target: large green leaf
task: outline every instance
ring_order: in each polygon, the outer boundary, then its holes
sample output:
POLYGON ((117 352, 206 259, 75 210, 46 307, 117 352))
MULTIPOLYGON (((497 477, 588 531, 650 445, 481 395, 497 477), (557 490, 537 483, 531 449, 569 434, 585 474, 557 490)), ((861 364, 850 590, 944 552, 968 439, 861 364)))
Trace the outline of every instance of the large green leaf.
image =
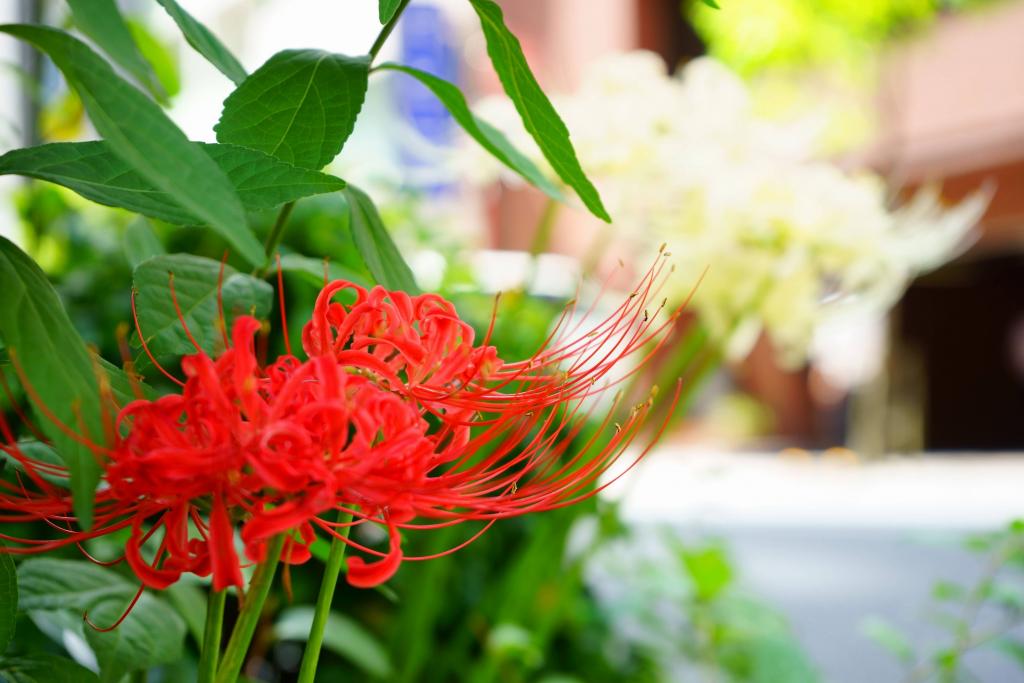
POLYGON ((538 169, 536 165, 514 147, 502 133, 482 120, 473 115, 462 93, 454 84, 421 70, 393 63, 384 63, 375 68, 380 69, 400 71, 417 79, 441 101, 464 130, 497 159, 555 200, 563 201, 564 197, 559 189, 538 169))
POLYGON ((37 653, 13 657, 0 657, 0 679, 12 683, 90 683, 98 681, 96 674, 71 660, 57 655, 37 653))
POLYGON ((17 572, 11 555, 0 550, 0 653, 4 652, 14 635, 18 606, 18 599, 17 572))
POLYGON ((67 0, 75 25, 95 42, 116 63, 122 67, 159 99, 166 100, 166 94, 156 76, 150 63, 144 58, 114 0, 67 0))
POLYGON ((117 573, 86 561, 39 557, 25 560, 18 568, 19 608, 25 611, 38 611, 69 610, 81 614, 100 602, 121 597, 132 597, 137 589, 137 583, 132 583, 117 573))
POLYGON ((388 233, 375 206, 369 196, 354 186, 350 185, 343 191, 349 205, 351 229, 356 248, 368 269, 376 281, 388 289, 405 291, 414 294, 419 291, 412 272, 388 233))
POLYGON ((228 178, 202 148, 189 140, 155 103, 116 74, 105 61, 82 42, 61 31, 43 26, 3 25, 0 30, 27 41, 48 54, 80 96, 93 124, 109 145, 113 152, 155 186, 167 193, 180 205, 222 235, 251 263, 260 264, 266 259, 263 250, 247 225, 244 209, 228 178))
POLYGON ((198 646, 202 647, 207 607, 207 594, 196 581, 183 578, 167 588, 163 594, 184 621, 190 634, 198 646))
POLYGON ((381 24, 386 24, 392 19, 402 3, 402 0, 379 0, 379 19, 381 24))
POLYGON ((354 58, 317 50, 286 50, 276 54, 252 74, 225 100, 221 118, 215 127, 218 141, 258 149, 297 166, 315 169, 322 168, 336 156, 351 133, 365 97, 370 62, 368 57, 354 58))
POLYGON ((164 8, 178 26, 188 43, 209 62, 237 85, 241 84, 247 76, 245 69, 212 32, 188 13, 174 0, 157 0, 164 8))
POLYGON ((596 189, 586 176, 580 165, 571 143, 568 129, 537 82, 525 58, 519 41, 505 26, 501 7, 492 0, 470 0, 480 20, 487 45, 488 53, 505 91, 514 104, 527 130, 535 140, 545 157, 562 180, 576 191, 586 207, 596 216, 607 222, 611 220, 596 189))
MULTIPOLYGON (((201 223, 202 219, 196 214, 181 207, 170 194, 160 190, 113 153, 109 143, 101 142, 54 143, 31 148, 13 150, 0 157, 0 174, 15 174, 33 177, 62 185, 97 203, 124 208, 168 222, 185 225, 201 223)), ((273 208, 281 204, 307 196, 336 191, 346 187, 343 180, 321 172, 296 167, 257 150, 233 145, 199 143, 199 146, 227 177, 247 210, 255 211, 273 208)))
MULTIPOLYGON (((26 611, 77 616, 79 625, 82 614, 87 613, 93 623, 101 626, 116 623, 138 590, 137 584, 108 569, 84 561, 43 558, 33 558, 22 563, 18 571, 21 607, 26 611)), ((186 625, 173 609, 152 595, 144 594, 122 623, 109 633, 85 627, 84 637, 97 656, 103 681, 119 681, 126 673, 174 661, 181 656, 186 625)), ((67 619, 57 619, 69 623, 67 619)))
POLYGON ((860 632, 866 637, 870 639, 883 648, 900 661, 909 665, 915 661, 916 655, 913 645, 904 633, 885 620, 878 617, 871 616, 864 619, 860 625, 860 632))
MULTIPOLYGON (((125 620, 115 630, 104 632, 85 627, 85 638, 96 655, 100 670, 100 680, 106 683, 117 683, 129 672, 148 669, 154 666, 175 662, 182 657, 186 628, 184 622, 176 612, 162 601, 147 593, 142 595, 125 620)), ((101 626, 115 623, 125 610, 128 602, 123 596, 101 599, 89 609, 89 617, 95 623, 101 626)))
MULTIPOLYGON (((378 679, 391 680, 394 671, 387 651, 373 635, 357 622, 336 612, 331 612, 328 616, 324 636, 324 646, 330 651, 354 664, 367 674, 378 679)), ((313 619, 313 607, 294 607, 283 612, 274 626, 274 635, 281 640, 305 641, 308 637, 313 619)))
POLYGON ((1003 654, 1016 664, 1018 668, 1024 670, 1024 643, 1010 636, 998 637, 992 644, 995 650, 1003 654))
MULTIPOLYGON (((223 350, 217 292, 221 262, 187 254, 173 254, 154 257, 142 263, 133 272, 139 323, 147 345, 156 356, 194 354, 196 349, 189 340, 174 308, 169 282, 172 272, 175 293, 184 321, 196 342, 208 353, 215 354, 223 350)), ((240 315, 254 315, 259 318, 268 315, 272 304, 273 288, 265 282, 225 266, 221 294, 228 333, 233 320, 240 315)))
MULTIPOLYGON (((84 428, 93 438, 100 438, 102 427, 96 369, 83 342, 74 329, 53 288, 37 265, 10 241, 0 237, 0 290, 3 294, 3 304, 0 308, 0 333, 9 352, 13 351, 27 380, 49 412, 65 425, 84 428)), ((88 448, 67 435, 37 408, 38 422, 70 470, 75 512, 81 526, 88 529, 92 522, 93 495, 99 479, 99 467, 93 454, 88 448)))

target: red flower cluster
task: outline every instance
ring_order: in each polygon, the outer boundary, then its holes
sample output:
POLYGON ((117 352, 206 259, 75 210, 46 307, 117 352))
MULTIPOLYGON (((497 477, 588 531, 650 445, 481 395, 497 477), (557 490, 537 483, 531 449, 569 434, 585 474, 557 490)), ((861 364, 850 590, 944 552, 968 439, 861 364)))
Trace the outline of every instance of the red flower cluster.
POLYGON ((584 334, 574 306, 569 306, 545 346, 525 362, 503 363, 488 338, 477 346, 472 328, 460 319, 451 303, 434 294, 415 296, 338 281, 324 287, 302 335, 305 362, 288 353, 267 366, 258 362, 255 342, 262 325, 250 316, 236 319, 224 352, 213 359, 200 349, 182 360, 182 391, 153 400, 138 399, 121 408, 107 444, 88 443, 103 466, 103 484, 96 497, 96 524, 88 531, 75 528, 69 493, 46 479, 63 469, 32 458, 0 416, 1 449, 20 464, 18 483, 0 481, 0 521, 45 520, 64 534, 54 541, 0 537, 17 544, 10 552, 36 552, 126 528, 131 530, 124 557, 146 587, 165 588, 186 572, 213 576, 214 587, 243 586, 234 533, 238 528, 249 560, 260 561, 272 536, 286 534, 285 562, 304 563, 319 530, 379 559, 349 558, 347 577, 353 586, 373 586, 391 578, 404 558, 402 550, 400 532, 476 520, 485 524, 475 538, 496 519, 570 504, 597 492, 594 484, 634 439, 651 402, 641 403, 611 430, 616 407, 599 403, 596 398, 637 370, 613 379, 609 374, 627 356, 642 361, 656 350, 675 315, 657 323, 644 307, 658 288, 663 259, 646 275, 635 292, 607 318, 584 334), (382 553, 359 544, 338 528, 370 522, 381 524, 389 531, 389 549, 382 553), (581 427, 599 405, 606 414, 601 432, 583 441, 581 427), (351 513, 353 521, 341 524, 324 518, 331 509, 351 513), (343 291, 355 302, 347 305, 334 300, 343 291))

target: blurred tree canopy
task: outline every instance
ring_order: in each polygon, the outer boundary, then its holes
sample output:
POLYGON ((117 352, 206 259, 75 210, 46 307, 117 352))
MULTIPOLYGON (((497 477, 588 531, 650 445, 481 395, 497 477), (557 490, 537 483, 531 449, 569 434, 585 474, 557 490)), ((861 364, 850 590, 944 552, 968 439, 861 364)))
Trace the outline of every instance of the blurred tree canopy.
POLYGON ((724 0, 719 11, 700 3, 688 3, 685 11, 707 45, 711 54, 747 76, 767 67, 798 68, 828 66, 855 70, 871 59, 880 44, 887 40, 927 25, 939 15, 990 3, 995 0, 817 0, 811 3, 804 0, 724 0))
POLYGON ((754 105, 762 116, 787 120, 803 119, 820 130, 818 145, 823 156, 838 154, 868 142, 875 128, 873 97, 877 87, 880 61, 885 44, 924 29, 941 16, 993 3, 999 0, 776 0, 723 0, 715 10, 702 2, 685 1, 682 10, 707 47, 707 52, 751 82, 754 105))

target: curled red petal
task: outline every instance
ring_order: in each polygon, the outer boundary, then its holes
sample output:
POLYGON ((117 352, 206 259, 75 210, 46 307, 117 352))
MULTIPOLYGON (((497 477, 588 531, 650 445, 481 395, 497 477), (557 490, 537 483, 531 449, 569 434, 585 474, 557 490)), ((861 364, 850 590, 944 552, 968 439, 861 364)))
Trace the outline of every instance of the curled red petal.
POLYGON ((181 571, 172 569, 158 569, 155 565, 159 557, 155 559, 153 564, 146 562, 141 553, 141 544, 143 535, 138 521, 132 526, 132 532, 125 546, 125 559, 136 575, 146 586, 159 590, 165 589, 180 579, 181 571))
POLYGON ((347 580, 350 585, 359 588, 371 588, 381 584, 392 578, 400 566, 403 558, 403 552, 401 548, 401 540, 398 531, 393 525, 389 524, 388 529, 390 545, 388 554, 379 561, 368 563, 361 557, 350 557, 347 562, 347 580))

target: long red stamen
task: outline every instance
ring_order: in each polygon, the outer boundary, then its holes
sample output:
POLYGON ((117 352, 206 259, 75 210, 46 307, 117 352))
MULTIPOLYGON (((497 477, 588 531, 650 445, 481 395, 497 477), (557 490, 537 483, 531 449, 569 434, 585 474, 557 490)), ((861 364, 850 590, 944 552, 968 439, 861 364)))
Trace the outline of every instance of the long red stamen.
POLYGON ((293 355, 290 340, 289 328, 287 322, 283 278, 283 274, 280 255, 276 253, 277 276, 279 304, 282 332, 283 339, 287 355, 293 355))
POLYGON ((179 305, 174 286, 174 272, 168 272, 168 284, 173 306, 180 324, 188 340, 199 353, 204 351, 197 342, 190 331, 183 314, 179 305))
POLYGON ((146 355, 154 366, 167 378, 179 386, 184 387, 185 383, 172 375, 159 364, 151 352, 149 348, 139 322, 135 301, 136 291, 133 289, 131 293, 131 309, 136 331, 142 347, 146 355))
POLYGON ((222 257, 218 274, 217 291, 217 301, 218 315, 217 326, 219 327, 225 349, 230 348, 230 344, 227 331, 227 323, 224 311, 223 300, 223 286, 225 270, 229 252, 225 250, 222 257))
POLYGON ((127 617, 141 597, 145 589, 145 585, 141 585, 127 607, 119 618, 109 627, 99 627, 91 620, 87 611, 83 616, 83 620, 95 631, 103 633, 110 632, 117 628, 127 617))

